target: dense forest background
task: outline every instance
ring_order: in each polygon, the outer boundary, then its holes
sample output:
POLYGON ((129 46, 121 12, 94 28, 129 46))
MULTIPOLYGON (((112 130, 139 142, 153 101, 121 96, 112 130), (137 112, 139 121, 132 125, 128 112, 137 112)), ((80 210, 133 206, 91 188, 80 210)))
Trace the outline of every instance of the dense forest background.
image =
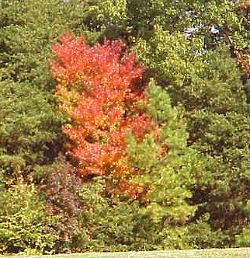
POLYGON ((0 253, 24 253, 28 254, 69 252, 147 250, 250 246, 250 84, 250 1, 213 1, 183 0, 179 1, 157 0, 68 0, 0 0, 0 225, 0 253))

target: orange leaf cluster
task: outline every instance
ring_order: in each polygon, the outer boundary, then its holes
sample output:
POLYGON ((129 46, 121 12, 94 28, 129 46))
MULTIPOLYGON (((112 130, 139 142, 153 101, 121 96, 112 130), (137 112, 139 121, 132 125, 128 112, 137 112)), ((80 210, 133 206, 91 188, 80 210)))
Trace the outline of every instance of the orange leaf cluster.
POLYGON ((236 50, 235 53, 236 59, 239 66, 242 72, 246 73, 246 74, 250 75, 250 54, 246 53, 241 52, 243 51, 236 50))
POLYGON ((243 72, 249 79, 250 73, 250 53, 244 49, 240 49, 236 48, 235 47, 231 45, 230 49, 233 56, 234 57, 236 58, 236 61, 242 73, 243 72))
POLYGON ((246 11, 250 9, 250 3, 248 2, 242 1, 244 2, 239 3, 238 7, 239 5, 239 9, 243 10, 247 10, 246 11))
POLYGON ((103 44, 97 44, 94 46, 89 46, 81 37, 74 39, 69 35, 65 35, 60 38, 60 43, 55 44, 52 49, 56 57, 55 61, 51 61, 50 64, 54 78, 58 81, 57 89, 56 93, 60 101, 62 108, 71 119, 71 123, 64 126, 63 131, 71 141, 71 147, 68 153, 78 161, 78 171, 82 176, 91 175, 102 176, 116 179, 123 190, 129 194, 129 191, 135 193, 135 185, 126 183, 126 180, 132 176, 135 170, 127 165, 125 161, 126 155, 126 145, 125 141, 126 133, 130 130, 138 142, 142 140, 146 134, 152 129, 152 122, 137 105, 138 101, 146 103, 146 96, 143 94, 144 86, 140 84, 142 76, 143 70, 136 62, 134 55, 125 51, 125 47, 121 41, 113 41, 105 40, 103 44))

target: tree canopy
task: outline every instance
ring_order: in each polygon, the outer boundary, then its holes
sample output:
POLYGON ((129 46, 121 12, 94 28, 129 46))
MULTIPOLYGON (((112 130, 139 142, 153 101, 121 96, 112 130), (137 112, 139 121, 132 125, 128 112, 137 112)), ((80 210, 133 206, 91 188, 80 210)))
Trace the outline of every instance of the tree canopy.
POLYGON ((91 251, 151 250, 169 248, 200 248, 249 246, 250 185, 250 49, 250 4, 248 0, 236 1, 218 0, 214 1, 120 0, 71 0, 67 1, 57 0, 0 0, 0 192, 0 253, 24 253, 28 254, 91 251))

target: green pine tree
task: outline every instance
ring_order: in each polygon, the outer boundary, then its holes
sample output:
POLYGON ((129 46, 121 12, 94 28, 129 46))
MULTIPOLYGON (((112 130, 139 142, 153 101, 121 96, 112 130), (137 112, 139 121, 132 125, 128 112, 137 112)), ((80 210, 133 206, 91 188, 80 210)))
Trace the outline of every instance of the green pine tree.
MULTIPOLYGON (((187 226, 189 220, 193 215, 196 209, 195 205, 190 205, 190 199, 192 196, 190 189, 195 183, 195 176, 201 168, 197 152, 193 149, 187 146, 187 133, 184 119, 181 115, 181 111, 171 106, 170 99, 164 90, 155 84, 154 80, 151 80, 147 89, 148 101, 146 108, 148 114, 160 128, 159 136, 156 140, 150 135, 146 136, 142 143, 137 143, 130 133, 128 136, 127 143, 128 162, 133 166, 138 167, 141 173, 134 181, 146 187, 147 193, 144 198, 145 202, 145 207, 140 211, 145 215, 152 219, 152 223, 158 224, 158 234, 164 235, 162 229, 167 234, 172 234, 168 231, 175 230, 179 227, 183 228, 187 226), (161 157, 158 156, 160 151, 161 157)), ((168 246, 175 247, 165 240, 164 247, 168 246)), ((184 238, 179 240, 184 242, 184 238)), ((177 245, 182 243, 175 243, 177 245)))

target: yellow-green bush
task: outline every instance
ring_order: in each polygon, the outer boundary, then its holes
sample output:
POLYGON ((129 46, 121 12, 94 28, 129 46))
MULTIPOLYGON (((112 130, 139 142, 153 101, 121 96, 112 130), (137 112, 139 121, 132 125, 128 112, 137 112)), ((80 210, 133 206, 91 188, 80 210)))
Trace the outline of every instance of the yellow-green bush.
POLYGON ((53 219, 45 214, 43 206, 43 202, 32 185, 27 185, 21 181, 6 190, 1 192, 0 199, 0 252, 35 254, 48 252, 52 250, 56 239, 56 237, 53 233, 53 224, 55 221, 55 216, 53 219))

